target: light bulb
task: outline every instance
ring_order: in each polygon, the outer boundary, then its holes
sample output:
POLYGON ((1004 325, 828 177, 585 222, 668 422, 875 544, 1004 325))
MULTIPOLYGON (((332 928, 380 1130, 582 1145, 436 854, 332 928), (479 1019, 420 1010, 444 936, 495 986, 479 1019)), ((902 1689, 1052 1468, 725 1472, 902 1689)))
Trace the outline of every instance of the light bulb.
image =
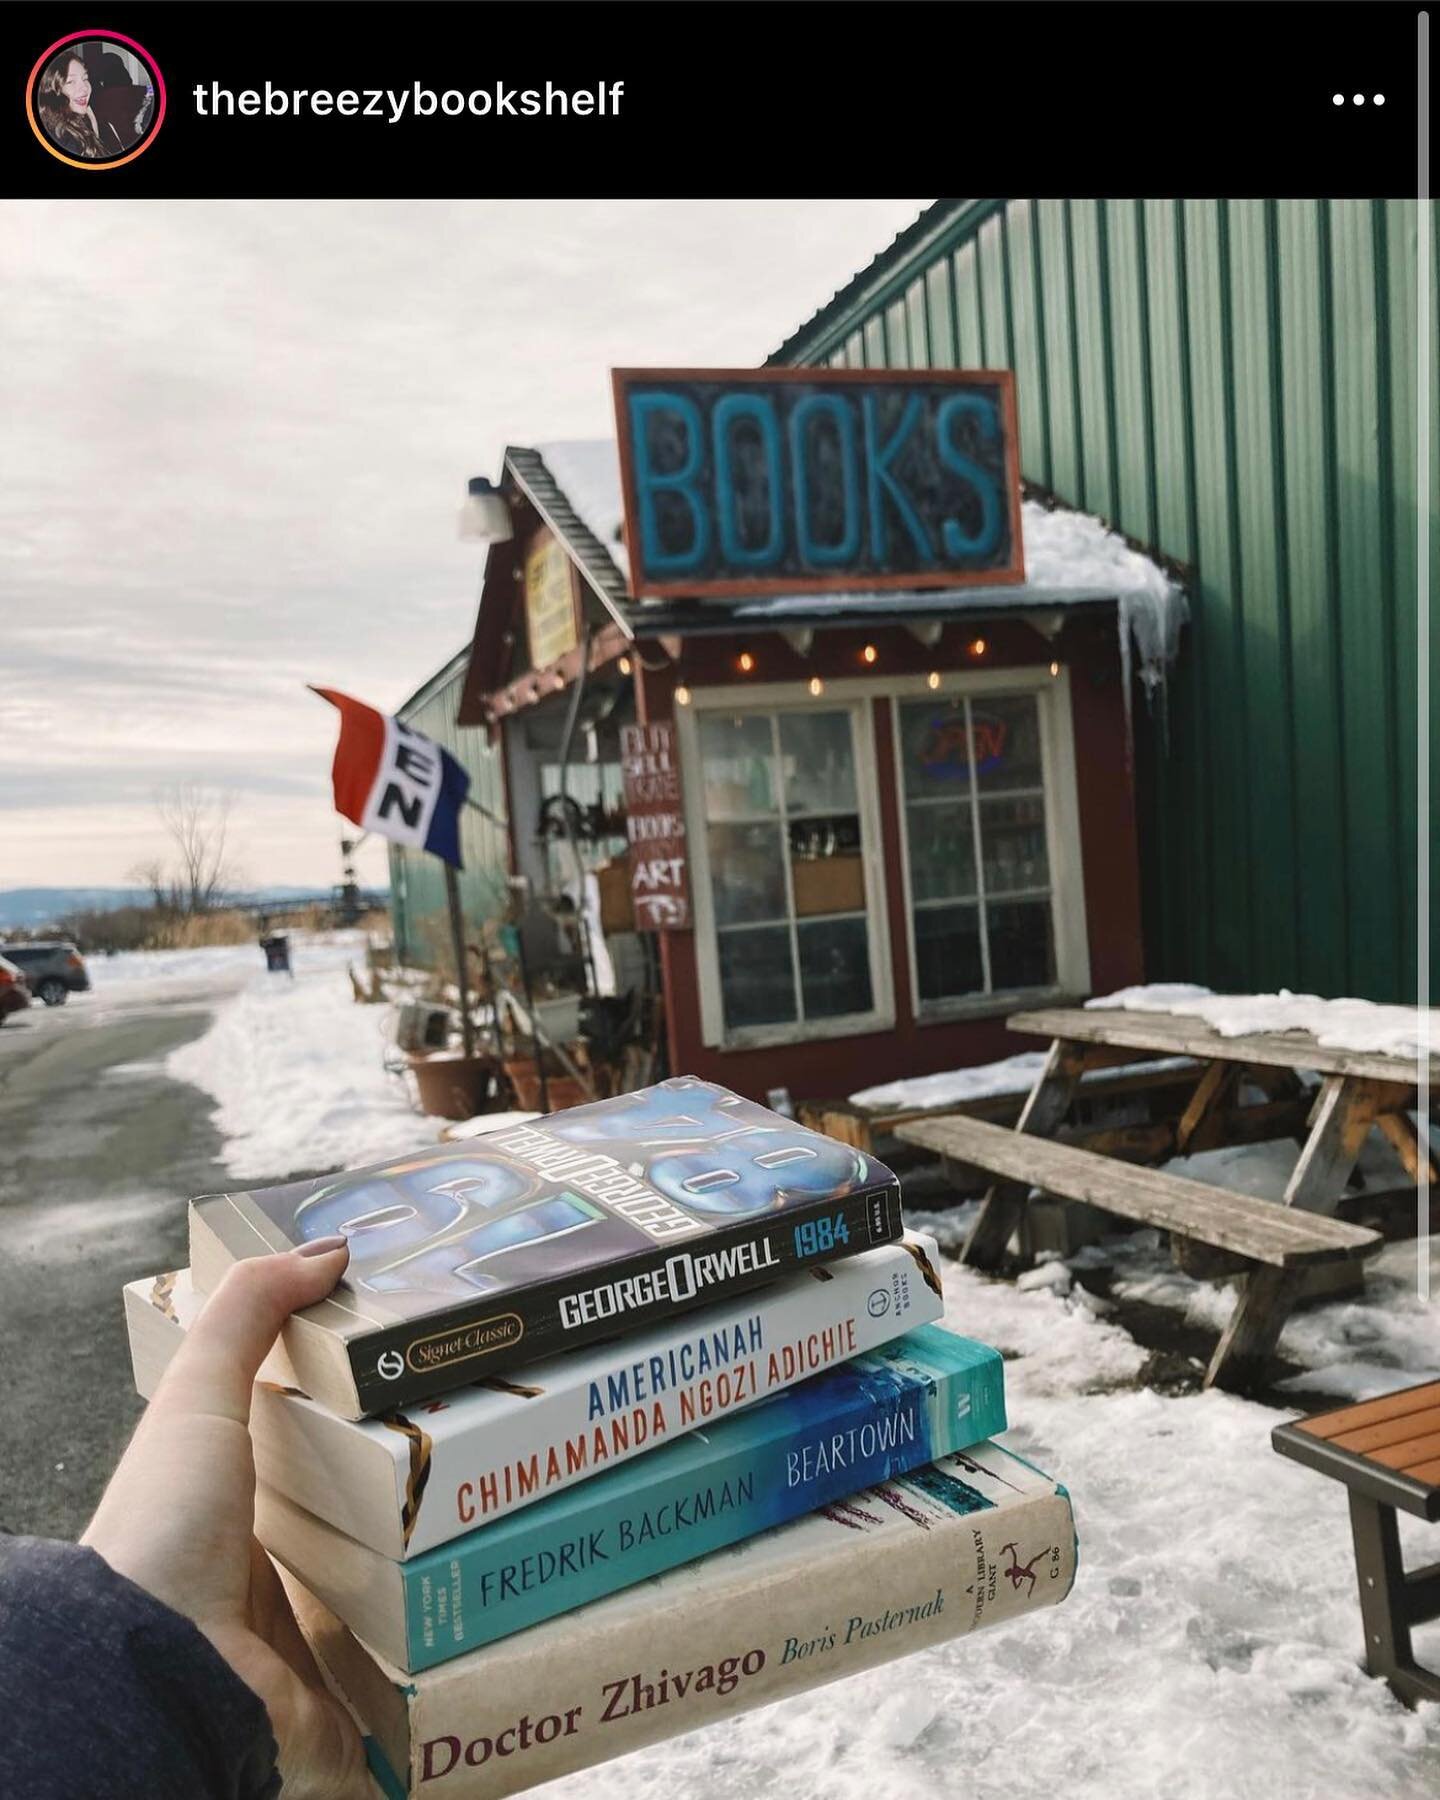
POLYGON ((941 679, 938 672, 932 671, 927 676, 927 684, 930 689, 934 690, 939 688, 941 679))
POLYGON ((690 704, 691 694, 688 686, 681 684, 676 687, 674 696, 676 704, 680 706, 686 706, 690 704))
POLYGON ((632 671, 632 666, 630 658, 626 656, 621 656, 618 660, 618 668, 620 675, 628 677, 632 671))
POLYGON ((823 681, 817 676, 812 676, 808 684, 810 694, 814 697, 819 697, 823 692, 823 681))
POLYGON ((1060 671, 1060 665, 1058 661, 1052 661, 1049 666, 1049 671, 1052 678, 1057 677, 1060 671))
POLYGON ((983 637, 978 637, 969 644, 970 653, 976 657, 981 657, 986 653, 987 643, 983 637))
POLYGON ((872 665, 878 660, 878 650, 874 643, 864 645, 861 653, 862 659, 866 664, 872 665))
POLYGON ((755 657, 748 651, 742 651, 738 659, 738 665, 741 672, 747 674, 752 672, 755 667, 755 657))

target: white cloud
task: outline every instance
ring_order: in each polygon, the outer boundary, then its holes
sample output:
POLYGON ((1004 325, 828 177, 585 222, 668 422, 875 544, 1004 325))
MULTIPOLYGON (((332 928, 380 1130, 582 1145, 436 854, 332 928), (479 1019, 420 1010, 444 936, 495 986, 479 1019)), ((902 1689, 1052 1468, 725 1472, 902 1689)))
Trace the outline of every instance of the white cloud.
POLYGON ((236 789, 238 853, 255 881, 335 880, 339 829, 327 792, 334 715, 303 688, 317 680, 394 707, 470 635, 479 561, 453 534, 466 477, 496 471, 504 443, 599 435, 613 428, 607 371, 614 365, 755 364, 915 215, 923 201, 82 202, 0 205, 0 309, 7 345, 0 367, 0 539, 0 885, 118 883, 138 855, 160 846, 150 804, 154 789, 188 777, 236 789))

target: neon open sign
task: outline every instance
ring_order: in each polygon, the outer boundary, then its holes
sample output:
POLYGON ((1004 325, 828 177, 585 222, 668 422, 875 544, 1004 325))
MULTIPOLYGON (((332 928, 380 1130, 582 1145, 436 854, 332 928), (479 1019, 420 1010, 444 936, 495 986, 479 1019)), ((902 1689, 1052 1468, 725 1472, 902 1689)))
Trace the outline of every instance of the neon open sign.
POLYGON ((613 374, 632 591, 637 596, 695 596, 1007 584, 1024 580, 1013 381, 1011 372, 803 370, 617 370, 613 374))

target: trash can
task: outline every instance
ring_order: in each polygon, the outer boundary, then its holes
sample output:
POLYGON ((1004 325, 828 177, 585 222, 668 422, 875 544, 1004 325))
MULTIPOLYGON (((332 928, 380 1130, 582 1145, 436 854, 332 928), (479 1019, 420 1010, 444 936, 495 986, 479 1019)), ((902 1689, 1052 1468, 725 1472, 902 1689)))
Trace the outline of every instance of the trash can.
POLYGON ((266 958, 266 965, 269 972, 293 973, 290 958, 290 945, 288 933, 276 933, 261 938, 260 944, 266 958))

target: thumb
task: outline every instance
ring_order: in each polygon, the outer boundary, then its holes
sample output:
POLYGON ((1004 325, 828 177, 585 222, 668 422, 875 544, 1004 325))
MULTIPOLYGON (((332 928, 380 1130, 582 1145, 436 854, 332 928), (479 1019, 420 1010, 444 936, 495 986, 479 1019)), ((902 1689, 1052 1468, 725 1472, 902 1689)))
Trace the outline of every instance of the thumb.
POLYGON ((218 1414, 248 1424, 253 1381, 286 1319, 295 1311, 318 1302, 332 1291, 348 1263, 349 1245, 342 1236, 309 1241, 294 1251, 243 1259, 231 1267, 204 1306, 155 1393, 149 1411, 159 1418, 174 1412, 218 1414))

